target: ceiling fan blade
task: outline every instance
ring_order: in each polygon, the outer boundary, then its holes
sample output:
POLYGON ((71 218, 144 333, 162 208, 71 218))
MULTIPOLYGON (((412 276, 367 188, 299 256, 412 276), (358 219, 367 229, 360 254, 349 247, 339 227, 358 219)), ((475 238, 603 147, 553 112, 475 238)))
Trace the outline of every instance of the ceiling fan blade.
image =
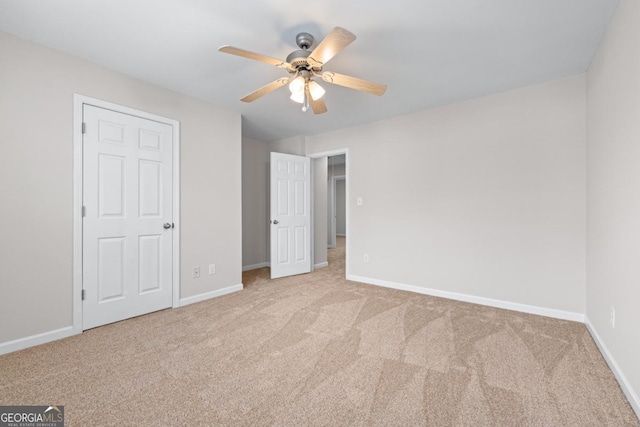
POLYGON ((322 114, 327 112, 327 108, 322 98, 320 98, 314 101, 309 90, 308 86, 306 86, 305 89, 306 95, 310 105, 315 115, 316 114, 322 114))
POLYGON ((252 102, 257 99, 281 87, 286 85, 291 80, 288 78, 281 78, 276 80, 247 95, 240 100, 246 102, 252 102))
POLYGON ((383 95, 387 89, 386 85, 375 83, 361 79, 329 71, 326 71, 321 74, 323 80, 326 82, 335 84, 371 94, 379 96, 383 95))
POLYGON ((325 64, 337 54, 356 39, 356 36, 352 33, 345 29, 340 27, 335 27, 319 44, 311 53, 307 59, 313 67, 318 68, 325 64))
POLYGON ((281 68, 288 68, 292 66, 289 63, 275 58, 259 54, 242 49, 231 46, 226 45, 217 49, 221 52, 226 53, 259 61, 267 63, 275 66, 281 68))

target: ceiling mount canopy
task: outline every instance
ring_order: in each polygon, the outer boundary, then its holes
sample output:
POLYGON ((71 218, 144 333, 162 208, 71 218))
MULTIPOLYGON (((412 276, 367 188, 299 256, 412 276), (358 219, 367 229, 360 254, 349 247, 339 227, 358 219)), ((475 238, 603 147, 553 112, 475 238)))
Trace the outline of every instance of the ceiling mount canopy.
POLYGON ((296 42, 300 50, 293 51, 287 57, 285 61, 226 45, 219 48, 220 52, 231 54, 267 63, 286 70, 289 74, 289 78, 281 78, 264 86, 241 99, 244 102, 251 102, 283 86, 288 84, 291 94, 290 99, 302 105, 302 111, 306 111, 310 105, 315 114, 321 114, 328 111, 322 98, 325 93, 324 88, 313 79, 321 79, 325 82, 342 86, 378 96, 384 95, 387 86, 349 76, 322 70, 325 64, 355 40, 356 36, 347 30, 336 26, 312 51, 308 51, 314 45, 314 38, 311 34, 303 32, 296 35, 296 42))
POLYGON ((314 38, 311 34, 304 32, 300 32, 296 37, 296 43, 301 49, 306 50, 310 48, 313 44, 314 42, 314 38))

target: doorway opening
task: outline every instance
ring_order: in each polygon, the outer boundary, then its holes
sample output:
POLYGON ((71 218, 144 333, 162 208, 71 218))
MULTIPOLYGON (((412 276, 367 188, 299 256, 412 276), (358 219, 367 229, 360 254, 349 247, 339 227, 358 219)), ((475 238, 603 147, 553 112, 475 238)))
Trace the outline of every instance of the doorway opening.
POLYGON ((327 179, 328 183, 327 194, 327 223, 328 237, 327 244, 330 249, 336 247, 336 237, 346 237, 346 164, 345 155, 329 156, 327 164, 328 164, 327 179))
POLYGON ((326 158, 326 191, 326 215, 322 215, 326 218, 326 235, 320 236, 314 231, 315 238, 326 241, 327 253, 327 261, 330 267, 332 262, 343 262, 345 266, 345 277, 349 275, 348 267, 349 239, 348 241, 349 227, 349 158, 348 148, 309 154, 312 159, 326 158), (336 201, 336 194, 339 199, 336 201))

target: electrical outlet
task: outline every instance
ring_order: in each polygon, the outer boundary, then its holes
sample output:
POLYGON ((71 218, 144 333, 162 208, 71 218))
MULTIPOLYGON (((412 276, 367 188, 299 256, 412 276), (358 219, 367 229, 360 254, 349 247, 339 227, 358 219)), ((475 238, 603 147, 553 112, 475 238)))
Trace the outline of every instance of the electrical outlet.
POLYGON ((216 265, 214 264, 209 264, 209 275, 215 275, 216 273, 216 265))
POLYGON ((610 319, 611 327, 614 328, 615 328, 615 309, 616 308, 612 307, 610 309, 610 319))
POLYGON ((369 261, 369 256, 368 254, 364 254, 363 258, 363 262, 368 263, 369 261))
POLYGON ((193 268, 192 273, 193 278, 199 278, 200 276, 200 268, 201 267, 197 266, 193 268))

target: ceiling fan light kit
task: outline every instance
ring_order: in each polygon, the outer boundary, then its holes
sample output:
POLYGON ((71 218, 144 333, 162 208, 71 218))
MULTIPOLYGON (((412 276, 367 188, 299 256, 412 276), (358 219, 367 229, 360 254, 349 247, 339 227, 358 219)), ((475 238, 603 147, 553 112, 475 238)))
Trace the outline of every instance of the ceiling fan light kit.
POLYGON ((313 77, 319 78, 328 83, 335 84, 379 96, 383 95, 386 90, 386 86, 349 76, 323 70, 324 65, 347 46, 355 40, 356 36, 347 30, 336 26, 312 51, 307 50, 315 43, 312 35, 308 33, 299 33, 296 37, 296 42, 300 49, 289 54, 285 61, 226 45, 219 48, 220 52, 231 54, 267 63, 286 70, 290 74, 289 78, 282 78, 270 83, 242 98, 242 102, 251 102, 287 84, 291 93, 290 99, 302 105, 302 111, 306 111, 310 105, 315 114, 323 114, 328 110, 322 99, 326 90, 313 79, 313 77))

